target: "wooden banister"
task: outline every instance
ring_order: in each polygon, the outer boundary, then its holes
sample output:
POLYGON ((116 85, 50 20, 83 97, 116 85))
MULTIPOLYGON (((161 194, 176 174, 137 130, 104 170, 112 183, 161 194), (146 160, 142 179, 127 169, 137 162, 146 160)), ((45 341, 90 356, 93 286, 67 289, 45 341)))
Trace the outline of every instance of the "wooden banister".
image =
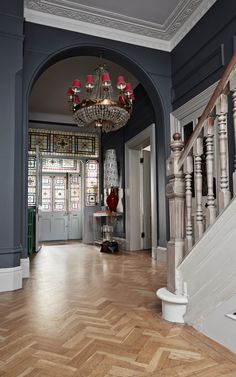
POLYGON ((199 120, 199 121, 187 143, 179 159, 178 164, 179 169, 181 168, 183 164, 190 152, 203 127, 204 123, 212 110, 214 107, 219 96, 221 95, 225 88, 229 80, 231 74, 235 65, 236 65, 236 52, 231 59, 223 75, 213 93, 202 115, 199 120))

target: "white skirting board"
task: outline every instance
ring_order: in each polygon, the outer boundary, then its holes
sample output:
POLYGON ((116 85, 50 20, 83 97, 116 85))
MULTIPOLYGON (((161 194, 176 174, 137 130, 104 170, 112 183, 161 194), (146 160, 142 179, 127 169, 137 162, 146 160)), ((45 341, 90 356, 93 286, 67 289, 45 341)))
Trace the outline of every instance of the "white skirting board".
POLYGON ((158 246, 159 247, 152 247, 152 258, 156 260, 161 263, 166 263, 167 261, 167 248, 162 247, 158 246))
POLYGON ((16 267, 8 268, 0 268, 0 292, 11 291, 19 289, 23 288, 22 287, 22 269, 21 265, 16 267))
POLYGON ((22 278, 29 278, 30 276, 30 263, 29 258, 22 258, 21 260, 22 274, 22 278))

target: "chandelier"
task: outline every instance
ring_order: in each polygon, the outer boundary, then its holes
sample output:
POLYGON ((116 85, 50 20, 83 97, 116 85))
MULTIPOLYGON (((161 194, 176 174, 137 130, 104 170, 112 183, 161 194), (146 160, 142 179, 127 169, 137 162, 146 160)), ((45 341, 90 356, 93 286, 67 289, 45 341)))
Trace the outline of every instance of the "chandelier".
POLYGON ((117 130, 125 125, 129 119, 132 111, 132 105, 134 98, 131 83, 126 83, 123 76, 119 76, 117 79, 117 86, 118 91, 117 95, 118 99, 114 98, 114 94, 112 84, 109 73, 105 65, 100 65, 95 71, 94 75, 87 75, 85 83, 85 97, 81 100, 79 96, 81 89, 81 81, 77 78, 68 90, 68 100, 72 114, 73 112, 73 118, 79 127, 86 127, 86 130, 95 131, 100 128, 103 132, 108 132, 117 130))

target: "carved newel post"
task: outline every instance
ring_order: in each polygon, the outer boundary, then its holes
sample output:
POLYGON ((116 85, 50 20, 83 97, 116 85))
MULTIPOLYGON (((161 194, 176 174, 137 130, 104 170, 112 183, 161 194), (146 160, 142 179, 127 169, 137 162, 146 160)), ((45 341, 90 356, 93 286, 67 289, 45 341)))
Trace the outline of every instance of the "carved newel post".
POLYGON ((233 192, 235 196, 236 194, 236 71, 235 71, 231 78, 230 83, 230 90, 232 93, 233 111, 233 121, 234 131, 235 149, 234 168, 233 179, 233 192))
POLYGON ((182 260, 184 255, 184 221, 185 213, 184 215, 185 201, 185 184, 183 172, 183 168, 178 168, 178 163, 184 144, 181 139, 181 135, 178 133, 173 134, 173 140, 171 144, 171 155, 167 162, 167 174, 170 178, 166 188, 166 194, 169 200, 170 233, 170 240, 167 247, 167 261, 168 265, 167 282, 167 288, 170 292, 178 294, 179 292, 178 281, 178 277, 175 270, 182 260))

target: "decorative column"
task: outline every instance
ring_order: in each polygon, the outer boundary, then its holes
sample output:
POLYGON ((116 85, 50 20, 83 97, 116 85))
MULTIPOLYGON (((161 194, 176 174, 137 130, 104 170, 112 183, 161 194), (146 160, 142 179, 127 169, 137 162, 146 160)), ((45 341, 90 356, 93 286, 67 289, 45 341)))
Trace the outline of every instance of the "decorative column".
POLYGON ((216 105, 216 113, 218 117, 218 124, 219 146, 220 172, 220 181, 219 204, 219 213, 229 204, 231 198, 231 194, 229 190, 228 164, 228 146, 227 123, 227 117, 228 107, 227 96, 223 93, 219 98, 219 100, 216 105))
POLYGON ((171 150, 172 152, 167 164, 167 174, 170 179, 167 185, 166 190, 167 197, 169 201, 170 235, 170 240, 167 247, 167 261, 168 265, 167 282, 167 289, 173 293, 178 293, 180 289, 178 286, 178 281, 176 273, 176 269, 182 260, 184 255, 184 218, 185 190, 185 184, 182 166, 179 170, 178 161, 182 151, 184 144, 181 139, 181 135, 178 133, 173 134, 173 141, 171 144, 171 150))
POLYGON ((197 138, 196 143, 194 147, 195 153, 194 157, 195 169, 195 187, 196 205, 196 209, 195 230, 195 242, 201 238, 203 234, 204 230, 203 216, 202 201, 202 163, 203 145, 203 141, 202 137, 198 137, 200 138, 197 138))
POLYGON ((213 141, 214 135, 214 118, 209 117, 208 120, 207 134, 206 141, 206 159, 207 181, 207 199, 206 222, 206 227, 207 227, 212 224, 215 220, 216 216, 216 210, 214 192, 214 145, 213 141))
POLYGON ((186 206, 186 249, 187 253, 192 249, 193 245, 193 237, 192 216, 192 183, 193 163, 193 156, 189 155, 186 160, 184 165, 185 179, 185 186, 186 206))
POLYGON ((236 73, 235 71, 230 81, 230 90, 232 93, 233 111, 233 121, 234 131, 235 149, 234 164, 233 183, 233 192, 235 196, 236 194, 236 73))

